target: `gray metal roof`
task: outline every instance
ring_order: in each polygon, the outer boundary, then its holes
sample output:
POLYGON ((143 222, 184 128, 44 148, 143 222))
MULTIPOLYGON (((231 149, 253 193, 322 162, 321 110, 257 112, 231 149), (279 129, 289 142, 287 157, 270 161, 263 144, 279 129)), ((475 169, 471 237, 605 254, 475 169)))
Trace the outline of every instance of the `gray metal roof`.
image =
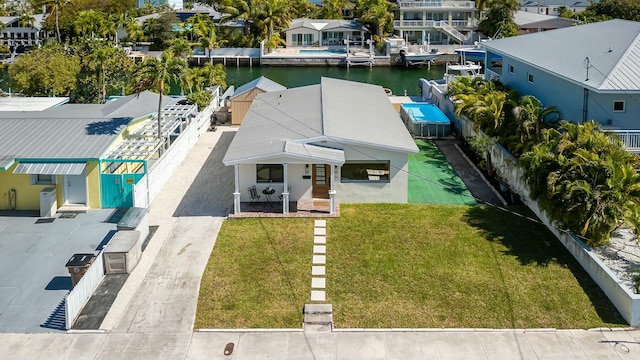
POLYGON ((586 24, 485 42, 483 46, 492 52, 521 61, 539 69, 596 91, 640 91, 640 22, 616 20, 586 24), (589 75, 587 80, 586 58, 589 57, 589 75))
POLYGON ((306 28, 314 30, 323 31, 328 31, 334 29, 347 29, 356 30, 369 31, 360 21, 356 20, 332 19, 315 19, 300 18, 292 20, 290 27, 284 30, 285 31, 292 30, 298 28, 306 28))
POLYGON ((413 153, 418 151, 416 145, 389 101, 382 87, 378 86, 328 78, 321 78, 321 84, 259 94, 254 100, 223 159, 224 165, 232 165, 242 163, 267 163, 276 159, 292 163, 321 162, 332 164, 342 164, 344 160, 343 147, 351 145, 360 145, 373 148, 380 148, 402 152, 413 153))
POLYGON ((563 18, 558 16, 554 16, 529 12, 521 11, 517 11, 514 15, 514 22, 519 26, 524 26, 537 23, 548 21, 555 21, 559 25, 562 23, 578 23, 578 20, 563 18))
MULTIPOLYGON (((144 115, 154 113, 157 108, 158 95, 148 92, 139 98, 131 97, 125 97, 108 104, 68 104, 42 111, 13 112, 3 112, 0 121, 0 158, 12 159, 3 162, 0 166, 4 168, 16 159, 52 160, 61 159, 73 160, 98 159, 102 156, 122 132, 130 121, 136 118, 138 114, 144 115)), ((176 101, 167 97, 167 102, 176 101)))
MULTIPOLYGON (((587 7, 591 4, 589 0, 542 0, 538 1, 534 0, 521 0, 520 2, 522 7, 537 7, 539 2, 541 6, 549 7, 547 6, 564 6, 572 8, 579 7, 587 7)), ((595 0, 596 3, 599 0, 595 0)))
POLYGON ((257 88, 265 92, 278 91, 287 89, 286 87, 278 83, 263 76, 259 77, 239 87, 234 93, 231 97, 231 99, 235 98, 248 91, 254 88, 257 88))
POLYGON ((86 163, 19 163, 16 167, 13 173, 20 174, 30 174, 53 175, 78 175, 82 174, 86 166, 86 163))

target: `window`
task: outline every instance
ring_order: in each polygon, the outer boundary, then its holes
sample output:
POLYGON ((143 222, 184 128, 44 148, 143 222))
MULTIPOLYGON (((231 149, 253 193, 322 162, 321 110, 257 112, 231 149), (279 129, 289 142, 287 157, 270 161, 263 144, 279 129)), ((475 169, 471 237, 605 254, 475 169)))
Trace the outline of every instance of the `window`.
POLYGON ((617 100, 613 102, 613 111, 616 112, 624 112, 625 110, 625 101, 623 100, 617 100))
POLYGON ((279 182, 283 182, 283 164, 256 164, 256 180, 258 183, 279 182))
POLYGON ((508 69, 509 73, 514 73, 514 67, 511 65, 509 65, 508 69))
POLYGON ((34 185, 52 185, 56 184, 56 177, 57 176, 53 175, 33 174, 35 175, 31 175, 31 184, 34 185))
POLYGON ((388 161, 364 162, 348 161, 343 164, 341 172, 341 182, 389 182, 389 172, 390 166, 388 161))
POLYGON ((532 83, 534 82, 534 78, 533 74, 529 73, 527 74, 528 78, 528 82, 532 83))

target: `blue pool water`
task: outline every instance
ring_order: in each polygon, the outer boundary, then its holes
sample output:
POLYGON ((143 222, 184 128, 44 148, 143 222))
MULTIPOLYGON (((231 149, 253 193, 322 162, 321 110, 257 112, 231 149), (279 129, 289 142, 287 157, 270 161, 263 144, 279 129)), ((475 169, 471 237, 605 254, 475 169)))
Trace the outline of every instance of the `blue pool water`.
POLYGON ((298 51, 300 52, 298 53, 305 54, 313 54, 320 55, 324 54, 328 55, 339 54, 345 54, 347 50, 341 49, 321 49, 323 50, 317 49, 302 49, 298 51))
POLYGON ((433 104, 429 103, 410 103, 406 104, 402 104, 402 106, 408 114, 412 115, 412 120, 416 122, 425 122, 440 123, 444 123, 448 124, 450 121, 447 117, 438 107, 433 104))

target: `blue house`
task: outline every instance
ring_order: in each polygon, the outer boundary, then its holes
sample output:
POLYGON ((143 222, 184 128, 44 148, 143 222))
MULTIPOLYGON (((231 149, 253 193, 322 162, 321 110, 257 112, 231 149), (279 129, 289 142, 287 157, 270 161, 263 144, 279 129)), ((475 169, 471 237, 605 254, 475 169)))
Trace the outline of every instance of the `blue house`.
POLYGON ((590 120, 595 120, 608 130, 628 134, 634 130, 639 130, 636 136, 640 135, 640 52, 640 22, 620 20, 612 20, 582 25, 491 41, 483 44, 486 49, 486 79, 499 79, 502 83, 524 95, 534 95, 546 106, 555 105, 561 110, 564 119, 580 123, 590 120), (496 54, 502 57, 502 61, 496 61, 496 54))

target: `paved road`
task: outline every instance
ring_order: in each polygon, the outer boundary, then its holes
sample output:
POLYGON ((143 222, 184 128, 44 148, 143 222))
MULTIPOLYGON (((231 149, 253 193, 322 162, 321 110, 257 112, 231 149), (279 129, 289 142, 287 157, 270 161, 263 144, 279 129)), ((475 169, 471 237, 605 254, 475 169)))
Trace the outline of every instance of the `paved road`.
POLYGON ((426 330, 362 330, 324 332, 280 331, 229 331, 193 332, 192 326, 195 313, 199 282, 223 218, 231 205, 232 171, 221 166, 220 160, 233 134, 220 127, 217 133, 205 133, 151 206, 150 225, 161 225, 144 252, 142 260, 125 285, 102 325, 105 331, 100 333, 0 334, 0 359, 172 359, 234 359, 238 360, 275 359, 525 359, 640 359, 640 331, 604 330, 587 331, 434 329, 426 330), (236 349, 229 357, 222 354, 227 343, 234 343, 236 349))

